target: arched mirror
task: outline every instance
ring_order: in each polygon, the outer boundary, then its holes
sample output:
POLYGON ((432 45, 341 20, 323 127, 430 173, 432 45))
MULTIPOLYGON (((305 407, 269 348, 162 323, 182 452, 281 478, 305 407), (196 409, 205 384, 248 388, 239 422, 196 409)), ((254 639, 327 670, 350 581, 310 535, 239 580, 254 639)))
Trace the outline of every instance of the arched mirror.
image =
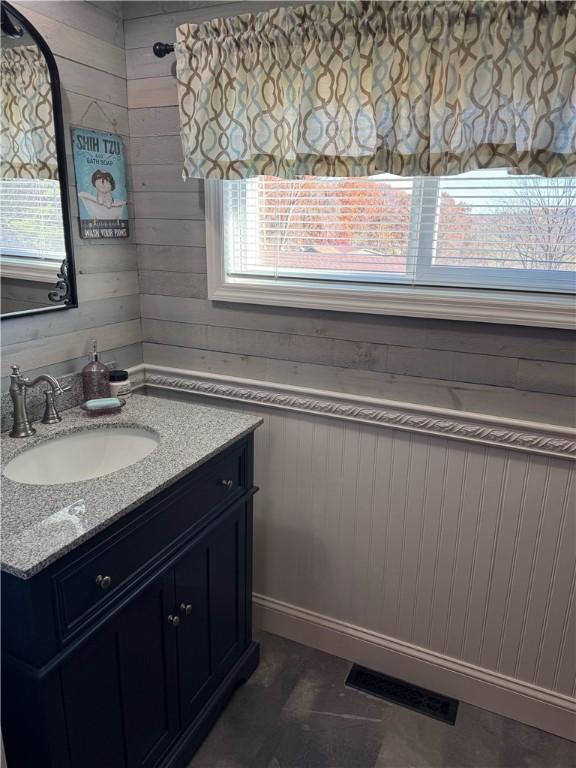
POLYGON ((55 60, 46 42, 22 14, 4 1, 1 6, 0 93, 1 112, 0 127, 0 261, 1 311, 2 318, 76 307, 77 301, 70 220, 65 148, 59 79, 55 60))

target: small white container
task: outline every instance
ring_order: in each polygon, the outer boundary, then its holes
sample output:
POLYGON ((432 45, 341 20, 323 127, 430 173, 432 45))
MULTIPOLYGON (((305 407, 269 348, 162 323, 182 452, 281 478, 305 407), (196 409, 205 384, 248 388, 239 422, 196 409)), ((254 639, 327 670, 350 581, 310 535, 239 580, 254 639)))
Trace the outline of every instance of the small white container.
POLYGON ((110 373, 110 391, 112 397, 127 398, 131 396, 132 392, 130 379, 127 371, 121 370, 112 370, 110 373))

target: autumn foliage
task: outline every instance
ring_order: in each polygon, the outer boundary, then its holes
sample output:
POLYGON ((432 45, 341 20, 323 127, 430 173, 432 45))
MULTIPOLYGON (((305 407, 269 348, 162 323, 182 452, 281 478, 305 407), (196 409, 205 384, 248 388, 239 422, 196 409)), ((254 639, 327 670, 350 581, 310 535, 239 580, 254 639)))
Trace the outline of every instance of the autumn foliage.
POLYGON ((258 181, 258 258, 260 265, 278 268, 409 274, 416 259, 422 258, 422 241, 428 249, 429 263, 439 267, 574 269, 576 258, 576 184, 562 179, 562 184, 505 180, 506 189, 474 197, 474 193, 452 194, 437 186, 431 197, 420 197, 422 188, 409 179, 377 180, 366 178, 322 179, 307 177, 295 181, 262 176, 258 181))

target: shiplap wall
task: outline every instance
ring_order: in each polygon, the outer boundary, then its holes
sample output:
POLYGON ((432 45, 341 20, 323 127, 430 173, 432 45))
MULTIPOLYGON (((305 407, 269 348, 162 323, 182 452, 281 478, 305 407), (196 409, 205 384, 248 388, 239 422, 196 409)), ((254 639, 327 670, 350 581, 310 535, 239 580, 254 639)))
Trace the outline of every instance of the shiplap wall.
MULTIPOLYGON (((557 421, 567 412, 573 377, 573 343, 569 333, 537 329, 211 304, 206 299, 206 265, 202 187, 197 183, 182 185, 173 58, 155 59, 152 42, 173 40, 175 24, 266 6, 262 3, 124 3, 127 91, 117 3, 29 3, 30 17, 58 54, 67 122, 130 134, 135 235, 131 243, 100 246, 77 243, 81 304, 77 310, 4 323, 5 358, 31 368, 69 369, 93 333, 125 365, 138 361, 140 336, 136 260, 140 271, 145 359, 151 363, 351 392, 427 402, 433 389, 436 403, 475 411, 480 400, 493 413, 513 412, 538 420, 553 412, 557 421)), ((571 696, 575 694, 573 465, 568 462, 294 413, 258 409, 266 421, 256 436, 256 479, 262 489, 256 500, 255 590, 273 601, 322 615, 571 696)))
MULTIPOLYGON (((433 653, 567 695, 575 695, 574 622, 574 465, 563 461, 261 407, 265 422, 256 435, 256 475, 261 491, 256 500, 254 590, 262 596, 264 623, 275 613, 266 609, 268 603, 282 607, 270 627, 294 632, 295 639, 318 639, 304 629, 306 611, 433 653)), ((174 41, 176 24, 259 8, 257 3, 130 3, 124 4, 129 116, 145 361, 152 364, 352 393, 434 403, 451 408, 565 423, 573 409, 574 343, 571 333, 527 328, 211 303, 207 300, 203 196, 200 182, 182 183, 174 58, 155 59, 150 48, 155 41, 174 41)), ((499 690, 481 704, 498 709, 499 690)), ((498 711, 522 717, 518 709, 498 711)))
POLYGON ((3 275, 1 282, 1 302, 2 312, 7 313, 40 308, 44 308, 48 304, 47 293, 52 287, 46 283, 7 277, 3 275))
MULTIPOLYGON (((178 132, 177 92, 173 56, 155 59, 151 46, 156 40, 173 41, 178 23, 201 21, 215 16, 262 9, 267 3, 181 3, 126 2, 125 34, 135 216, 139 259, 145 361, 259 378, 264 370, 281 382, 279 360, 306 386, 327 378, 337 383, 353 370, 358 372, 357 380, 371 379, 376 395, 417 397, 421 388, 442 387, 441 382, 462 382, 472 386, 473 397, 483 396, 483 386, 498 387, 503 403, 518 402, 517 392, 540 392, 563 396, 574 393, 574 345, 572 333, 563 331, 404 318, 355 316, 351 314, 243 306, 210 305, 206 301, 205 235, 202 184, 197 181, 181 182, 181 147, 178 132)), ((463 387, 465 397, 471 386, 463 387)))
POLYGON ((122 366, 134 365, 142 360, 137 257, 135 239, 102 243, 81 240, 78 235, 77 208, 74 171, 72 165, 69 126, 76 125, 115 132, 122 135, 129 150, 129 135, 123 22, 120 3, 70 2, 23 2, 15 4, 46 40, 55 54, 61 80, 76 264, 80 308, 35 316, 9 319, 2 322, 2 367, 3 385, 10 364, 19 363, 25 371, 48 370, 57 375, 79 370, 84 363, 92 338, 96 338, 106 360, 114 359, 122 366))

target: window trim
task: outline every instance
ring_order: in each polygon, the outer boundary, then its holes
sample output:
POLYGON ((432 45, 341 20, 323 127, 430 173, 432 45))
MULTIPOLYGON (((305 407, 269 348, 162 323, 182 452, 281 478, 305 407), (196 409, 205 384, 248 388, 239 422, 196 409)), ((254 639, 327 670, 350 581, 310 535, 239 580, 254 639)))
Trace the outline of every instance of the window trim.
POLYGON ((374 314, 546 327, 576 329, 576 302, 574 297, 560 294, 528 293, 517 291, 390 285, 343 285, 321 281, 287 281, 272 285, 270 281, 240 280, 232 282, 226 280, 223 234, 223 196, 221 183, 216 180, 205 180, 205 203, 208 297, 212 301, 218 301, 374 314))
POLYGON ((16 256, 5 254, 0 254, 0 273, 2 277, 37 282, 42 282, 54 285, 57 280, 58 274, 65 256, 57 260, 44 260, 37 258, 29 258, 22 256, 16 256))

